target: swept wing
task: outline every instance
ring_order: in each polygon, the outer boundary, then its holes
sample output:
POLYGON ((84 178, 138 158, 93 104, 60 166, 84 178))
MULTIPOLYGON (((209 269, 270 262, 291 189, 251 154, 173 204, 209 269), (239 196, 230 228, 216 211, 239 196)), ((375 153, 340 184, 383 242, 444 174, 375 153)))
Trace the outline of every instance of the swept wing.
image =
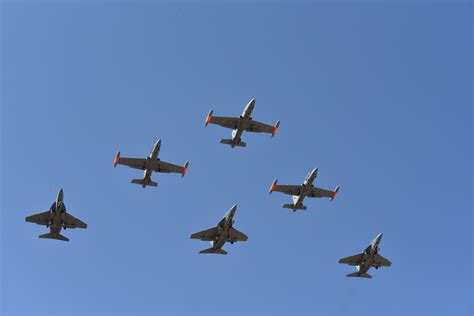
POLYGON ((339 263, 346 264, 354 266, 360 265, 362 262, 364 257, 364 253, 361 253, 356 255, 347 257, 339 260, 339 263))
POLYGON ((74 229, 75 228, 87 228, 87 224, 83 222, 79 219, 73 216, 68 213, 66 213, 65 216, 65 224, 66 228, 74 229))
POLYGON ((26 217, 26 222, 36 223, 36 224, 45 226, 49 224, 50 216, 50 211, 45 211, 47 212, 44 212, 36 214, 26 217))
POLYGON ((199 239, 205 241, 211 241, 215 239, 217 232, 217 228, 215 227, 209 229, 201 231, 197 233, 192 234, 190 238, 193 239, 199 239))
POLYGON ((231 227, 228 232, 228 236, 227 241, 229 242, 246 241, 248 238, 245 234, 232 227, 231 227))
POLYGON ((386 266, 387 267, 391 265, 391 262, 389 260, 378 254, 377 253, 374 257, 373 266, 378 266, 378 267, 382 266, 386 266))

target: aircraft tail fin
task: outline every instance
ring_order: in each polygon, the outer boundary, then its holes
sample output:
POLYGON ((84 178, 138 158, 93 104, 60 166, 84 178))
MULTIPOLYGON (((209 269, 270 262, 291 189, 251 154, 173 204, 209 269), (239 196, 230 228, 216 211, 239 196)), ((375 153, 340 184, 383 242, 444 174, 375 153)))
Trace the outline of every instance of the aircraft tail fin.
POLYGON ((215 249, 217 248, 210 248, 200 251, 201 254, 206 254, 211 253, 225 255, 228 253, 224 250, 219 248, 215 249))
POLYGON ((133 179, 130 183, 142 185, 143 189, 144 188, 147 186, 151 186, 156 187, 157 185, 157 183, 151 180, 147 181, 144 179, 133 179))
POLYGON ((51 233, 47 233, 45 234, 39 235, 39 238, 51 239, 55 239, 64 241, 68 241, 70 240, 66 237, 60 234, 54 235, 51 233))
POLYGON ((284 208, 292 209, 293 211, 300 210, 307 210, 307 207, 304 205, 298 206, 300 207, 295 207, 295 205, 293 204, 284 204, 283 207, 284 208))
MULTIPOLYGON (((232 146, 233 142, 232 139, 221 139, 220 143, 225 144, 227 144, 232 146)), ((242 141, 240 141, 234 146, 245 147, 246 147, 246 143, 242 141)))
POLYGON ((356 272, 346 275, 348 277, 357 277, 368 278, 372 278, 372 276, 367 273, 363 273, 356 272))

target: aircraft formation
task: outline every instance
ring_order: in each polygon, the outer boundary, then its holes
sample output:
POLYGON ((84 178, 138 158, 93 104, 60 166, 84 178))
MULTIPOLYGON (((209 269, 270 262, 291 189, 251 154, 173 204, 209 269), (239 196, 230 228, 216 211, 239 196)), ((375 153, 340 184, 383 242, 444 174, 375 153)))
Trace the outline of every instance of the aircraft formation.
MULTIPOLYGON (((252 119, 252 113, 255 107, 256 102, 253 98, 246 106, 242 114, 238 117, 228 117, 214 116, 212 108, 205 119, 205 127, 209 124, 215 124, 232 130, 232 137, 228 139, 222 139, 220 143, 228 145, 232 148, 239 147, 244 147, 248 146, 242 139, 243 132, 268 133, 272 138, 276 135, 281 121, 277 121, 273 126, 252 119)), ((189 165, 189 160, 182 166, 166 162, 158 158, 161 147, 161 140, 157 140, 147 158, 134 158, 122 157, 119 150, 116 155, 114 161, 114 167, 121 165, 136 169, 143 170, 144 174, 142 179, 132 179, 131 183, 140 185, 144 188, 148 186, 156 187, 158 185, 151 178, 153 172, 164 173, 177 173, 184 177, 189 165)), ((68 213, 64 201, 64 193, 61 188, 54 202, 48 211, 26 217, 26 222, 36 223, 50 229, 50 233, 43 234, 38 237, 43 238, 70 241, 67 237, 60 234, 62 229, 87 228, 87 224, 68 213)), ((234 243, 240 241, 247 241, 248 237, 233 226, 238 205, 233 205, 215 227, 192 234, 190 238, 210 242, 211 248, 201 250, 200 254, 217 254, 226 255, 227 251, 222 248, 226 242, 234 243)), ((318 168, 314 168, 306 177, 303 183, 299 185, 278 185, 278 179, 274 180, 268 193, 279 192, 291 195, 293 202, 288 204, 284 204, 283 208, 290 209, 294 212, 307 209, 303 202, 306 197, 317 198, 328 198, 333 202, 339 190, 339 185, 333 191, 316 187, 312 184, 318 175, 318 168)), ((391 262, 379 254, 380 244, 382 236, 380 232, 363 252, 356 255, 340 259, 339 263, 355 266, 357 271, 346 276, 350 277, 373 278, 367 272, 372 267, 378 268, 391 266, 391 262)))

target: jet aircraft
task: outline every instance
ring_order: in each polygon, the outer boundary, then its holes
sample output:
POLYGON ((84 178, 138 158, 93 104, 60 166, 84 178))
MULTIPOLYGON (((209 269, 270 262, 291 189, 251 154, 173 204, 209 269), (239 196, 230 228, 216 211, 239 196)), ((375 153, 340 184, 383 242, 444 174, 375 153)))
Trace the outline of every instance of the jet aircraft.
POLYGON ((339 190, 339 186, 336 187, 334 191, 327 190, 319 188, 313 186, 313 182, 317 176, 318 168, 315 168, 307 175, 302 185, 277 185, 278 179, 275 179, 270 188, 269 192, 270 194, 274 191, 281 192, 285 194, 293 195, 293 204, 284 204, 283 207, 284 208, 292 209, 295 213, 296 210, 306 210, 307 208, 303 203, 305 197, 309 197, 316 198, 326 197, 331 199, 331 202, 335 198, 337 193, 339 190))
POLYGON ((223 245, 227 242, 233 243, 239 241, 245 241, 249 238, 244 234, 233 227, 234 220, 233 219, 238 205, 234 205, 224 216, 217 226, 191 235, 190 239, 199 239, 203 241, 209 241, 213 247, 200 251, 200 253, 208 253, 221 254, 225 255, 228 253, 222 249, 223 245))
POLYGON ((251 117, 252 112, 255 106, 255 99, 252 99, 246 106, 241 116, 237 117, 225 117, 213 116, 213 110, 211 109, 207 117, 206 116, 205 127, 210 123, 219 125, 223 127, 233 129, 231 139, 222 139, 219 143, 230 145, 233 149, 235 146, 246 147, 246 143, 241 140, 241 136, 244 131, 260 133, 270 133, 272 138, 276 134, 280 124, 278 120, 274 126, 273 126, 262 123, 255 120, 251 117))
POLYGON ((39 225, 43 225, 50 229, 50 233, 44 234, 39 236, 39 238, 55 239, 65 241, 69 241, 68 238, 60 234, 61 229, 72 228, 87 228, 87 224, 78 219, 66 212, 66 208, 63 200, 64 196, 62 188, 58 193, 56 200, 52 205, 48 211, 40 213, 26 217, 26 222, 35 223, 39 225))
POLYGON ((380 267, 387 266, 385 267, 391 266, 391 262, 387 259, 380 255, 378 252, 380 248, 379 244, 380 244, 382 237, 382 232, 376 236, 376 237, 371 243, 364 251, 364 252, 356 255, 344 258, 339 260, 339 263, 351 265, 357 267, 357 272, 352 273, 347 275, 347 277, 355 277, 371 278, 373 277, 366 272, 372 267, 374 267, 377 269, 380 267))
POLYGON ((149 156, 145 158, 128 158, 120 156, 120 151, 118 151, 114 161, 114 168, 119 164, 124 165, 137 169, 144 170, 144 177, 141 179, 133 179, 130 183, 139 184, 144 188, 147 186, 151 186, 156 187, 158 183, 151 180, 151 176, 153 171, 157 172, 166 173, 180 173, 183 178, 186 173, 189 164, 188 160, 183 167, 166 162, 162 161, 158 157, 161 145, 161 141, 159 138, 155 143, 151 152, 149 156))

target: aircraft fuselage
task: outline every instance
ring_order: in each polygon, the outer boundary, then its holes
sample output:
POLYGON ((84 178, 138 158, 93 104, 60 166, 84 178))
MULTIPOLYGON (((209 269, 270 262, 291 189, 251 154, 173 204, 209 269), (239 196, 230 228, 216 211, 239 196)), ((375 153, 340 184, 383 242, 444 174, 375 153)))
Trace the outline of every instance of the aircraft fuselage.
POLYGON ((50 209, 50 218, 48 226, 50 228, 50 232, 55 236, 59 235, 64 225, 66 212, 66 208, 63 199, 63 190, 61 189, 58 194, 56 200, 52 205, 50 209))
POLYGON ((315 168, 308 174, 303 183, 301 186, 301 191, 300 195, 296 195, 291 198, 293 198, 294 210, 301 208, 303 206, 303 202, 305 198, 311 191, 313 187, 313 183, 316 178, 318 170, 318 168, 315 168))
POLYGON ((232 132, 232 142, 231 147, 234 148, 241 140, 241 136, 251 120, 252 120, 251 115, 255 105, 255 99, 252 99, 246 106, 243 112, 238 121, 237 126, 232 132))
POLYGON ((154 145, 150 154, 147 158, 146 166, 145 167, 143 180, 146 183, 151 181, 151 176, 159 160, 158 156, 160 151, 161 144, 161 140, 158 140, 154 145))
POLYGON ((223 247, 228 238, 228 233, 234 222, 233 218, 235 214, 236 210, 236 206, 234 205, 225 215, 218 224, 217 227, 217 233, 215 238, 212 242, 212 247, 215 249, 219 249, 223 247))
POLYGON ((364 255, 362 263, 357 267, 359 274, 363 274, 367 273, 369 269, 373 266, 375 256, 377 255, 379 249, 379 245, 381 241, 382 237, 382 234, 379 234, 364 251, 364 255))

